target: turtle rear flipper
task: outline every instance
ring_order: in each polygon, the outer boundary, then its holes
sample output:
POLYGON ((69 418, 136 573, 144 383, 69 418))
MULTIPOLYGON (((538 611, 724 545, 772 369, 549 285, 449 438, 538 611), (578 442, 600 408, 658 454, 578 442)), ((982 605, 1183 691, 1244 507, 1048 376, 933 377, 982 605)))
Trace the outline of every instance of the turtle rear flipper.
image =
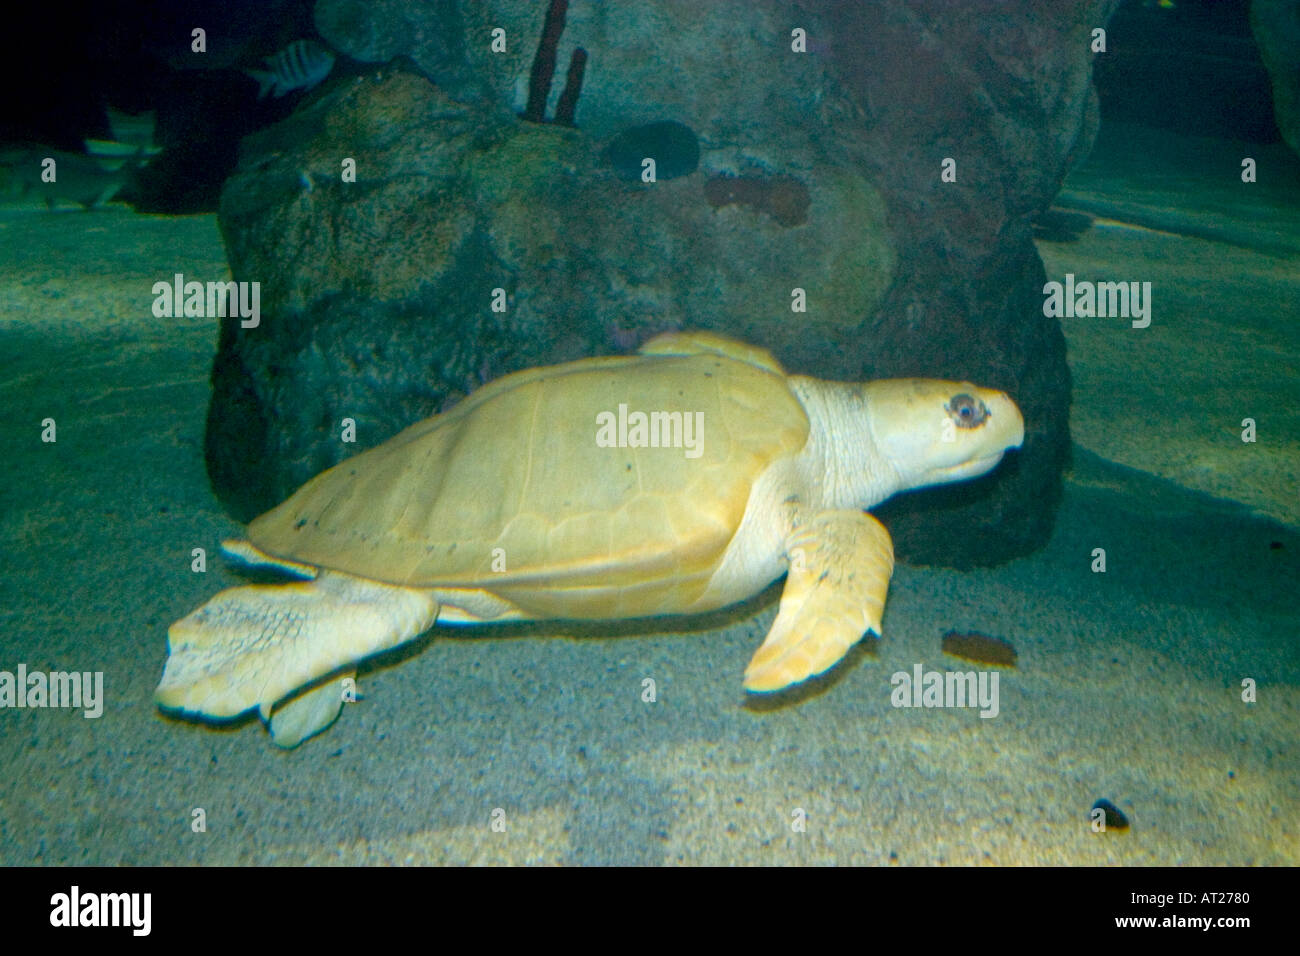
POLYGON ((169 628, 169 657, 155 698, 162 707, 214 719, 234 717, 256 706, 267 720, 277 703, 312 682, 357 661, 410 640, 433 624, 439 608, 432 592, 392 586, 336 572, 322 571, 314 581, 277 585, 255 585, 227 589, 169 628))
POLYGON ((340 714, 344 703, 355 688, 355 669, 349 669, 294 697, 287 699, 276 707, 268 720, 262 715, 274 743, 284 749, 291 749, 331 726, 340 714))

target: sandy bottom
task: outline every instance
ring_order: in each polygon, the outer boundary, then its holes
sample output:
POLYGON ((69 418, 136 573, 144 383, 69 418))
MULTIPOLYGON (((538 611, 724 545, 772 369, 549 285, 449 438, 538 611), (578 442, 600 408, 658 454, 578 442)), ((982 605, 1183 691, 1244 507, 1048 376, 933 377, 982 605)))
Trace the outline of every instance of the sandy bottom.
POLYGON ((1300 544, 1297 480, 1300 270, 1276 257, 1124 228, 1094 228, 1077 243, 1043 246, 1050 274, 1154 280, 1160 292, 1151 328, 1139 331, 1116 319, 1067 322, 1076 380, 1075 461, 1054 538, 1044 551, 996 570, 971 573, 899 567, 881 640, 794 698, 747 704, 739 686, 743 667, 775 613, 770 599, 699 628, 640 635, 598 629, 579 637, 536 627, 494 632, 440 631, 362 674, 363 696, 328 733, 289 753, 274 748, 256 719, 219 729, 165 718, 150 701, 164 661, 166 626, 238 578, 214 556, 205 575, 190 572, 190 552, 239 531, 209 493, 201 453, 214 323, 152 317, 150 285, 179 271, 202 280, 227 276, 214 218, 160 219, 114 210, 96 214, 14 215, 0 220, 0 450, 7 476, 0 490, 2 669, 103 671, 106 701, 98 720, 61 710, 0 710, 0 861, 7 863, 433 863, 1300 864, 1300 652, 1296 639, 1300 544), (939 649, 948 628, 998 633, 1018 648, 1019 666, 1000 670, 1000 714, 984 720, 972 709, 895 709, 889 701, 894 671, 971 669, 939 649), (1087 811, 1102 796, 1129 815, 1128 832, 1092 833, 1087 811), (1242 445, 1239 421, 1256 417, 1260 441, 1242 445), (57 444, 39 441, 44 418, 57 421, 57 444), (1106 549, 1107 573, 1091 573, 1092 549, 1106 549), (1258 702, 1241 701, 1245 678, 1258 682, 1258 702), (655 681, 657 701, 642 700, 645 679, 655 681))

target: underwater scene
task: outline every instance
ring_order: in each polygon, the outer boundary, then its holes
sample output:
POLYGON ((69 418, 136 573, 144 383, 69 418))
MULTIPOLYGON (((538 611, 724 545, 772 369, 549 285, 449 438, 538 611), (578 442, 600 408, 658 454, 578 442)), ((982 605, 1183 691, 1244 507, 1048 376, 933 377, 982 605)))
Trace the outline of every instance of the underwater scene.
POLYGON ((0 858, 12 865, 451 865, 1296 866, 1300 849, 1300 5, 1292 0, 162 0, 79 7, 57 52, 32 40, 60 3, 16 14, 4 69, 15 74, 0 122, 0 858))

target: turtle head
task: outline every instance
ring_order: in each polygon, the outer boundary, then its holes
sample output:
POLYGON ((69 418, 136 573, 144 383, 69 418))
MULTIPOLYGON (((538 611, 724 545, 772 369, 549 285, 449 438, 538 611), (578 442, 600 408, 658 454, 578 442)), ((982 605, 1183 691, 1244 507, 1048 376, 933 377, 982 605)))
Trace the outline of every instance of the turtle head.
POLYGON ((996 467, 1008 449, 1020 447, 1024 439, 1024 422, 1018 407, 1005 392, 977 387, 969 383, 924 379, 894 379, 871 382, 864 386, 870 429, 878 452, 895 468, 901 479, 900 490, 964 480, 982 475, 996 467))

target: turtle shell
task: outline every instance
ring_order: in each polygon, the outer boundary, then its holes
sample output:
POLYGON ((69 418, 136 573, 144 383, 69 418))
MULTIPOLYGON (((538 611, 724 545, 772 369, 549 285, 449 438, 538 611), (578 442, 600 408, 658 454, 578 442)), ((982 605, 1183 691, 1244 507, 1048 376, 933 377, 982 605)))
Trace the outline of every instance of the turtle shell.
POLYGON ((269 554, 388 583, 414 587, 483 589, 511 601, 529 617, 622 617, 684 609, 701 595, 744 515, 752 485, 772 462, 796 454, 810 432, 806 414, 776 362, 738 343, 731 355, 720 351, 597 358, 516 372, 484 387, 447 412, 416 423, 384 443, 323 472, 248 527, 250 541, 269 554), (643 413, 651 426, 638 431, 636 413, 643 413))

